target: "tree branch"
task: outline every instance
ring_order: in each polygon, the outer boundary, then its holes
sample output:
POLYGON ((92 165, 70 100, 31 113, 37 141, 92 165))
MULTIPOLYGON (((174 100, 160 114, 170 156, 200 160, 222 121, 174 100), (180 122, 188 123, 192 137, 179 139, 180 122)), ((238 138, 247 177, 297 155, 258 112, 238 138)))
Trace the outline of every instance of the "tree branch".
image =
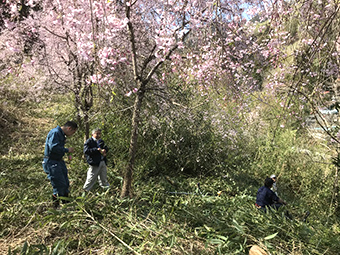
POLYGON ((127 24, 127 29, 130 35, 129 39, 130 39, 132 54, 132 64, 133 68, 134 78, 136 80, 140 79, 138 72, 137 59, 136 45, 134 31, 132 23, 130 19, 131 19, 131 6, 127 6, 126 9, 126 18, 129 20, 127 24))

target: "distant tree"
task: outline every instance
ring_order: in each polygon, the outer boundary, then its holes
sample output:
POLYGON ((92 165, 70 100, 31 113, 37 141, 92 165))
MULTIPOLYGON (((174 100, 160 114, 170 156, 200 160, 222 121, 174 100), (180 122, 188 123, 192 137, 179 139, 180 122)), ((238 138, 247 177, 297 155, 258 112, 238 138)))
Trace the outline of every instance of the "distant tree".
POLYGON ((292 115, 296 115, 305 119, 306 114, 310 114, 314 115, 318 126, 322 128, 324 134, 326 134, 330 143, 328 144, 338 155, 333 155, 334 159, 332 163, 335 165, 333 194, 332 199, 330 203, 338 216, 340 211, 339 182, 338 178, 339 166, 339 147, 340 141, 339 122, 328 117, 329 113, 323 114, 321 109, 335 109, 339 112, 339 95, 340 89, 339 84, 340 26, 340 4, 338 0, 324 1, 313 1, 295 1, 283 2, 280 9, 277 13, 278 30, 281 34, 285 31, 294 32, 284 35, 280 48, 285 48, 284 52, 289 53, 281 63, 281 71, 276 71, 282 75, 271 76, 271 84, 275 83, 280 84, 282 96, 282 106, 292 115), (294 27, 283 27, 288 24, 294 24, 294 27), (295 42, 289 45, 285 42, 295 42), (303 114, 297 114, 297 109, 303 114), (294 23, 290 22, 294 19, 294 23))
POLYGON ((72 92, 74 96, 74 101, 78 114, 78 121, 85 124, 85 138, 89 138, 89 116, 90 110, 93 105, 93 86, 100 83, 104 78, 108 84, 113 82, 109 74, 103 75, 102 70, 108 62, 116 64, 122 60, 114 60, 117 51, 117 47, 110 47, 106 41, 120 29, 124 23, 115 17, 115 12, 109 12, 107 6, 97 1, 58 2, 54 1, 31 1, 27 3, 12 1, 7 1, 8 3, 12 2, 10 17, 5 23, 7 30, 2 35, 7 44, 15 54, 20 55, 21 51, 24 55, 20 61, 20 67, 16 64, 7 66, 7 72, 21 72, 40 79, 34 86, 54 92, 72 92), (21 13, 24 8, 29 12, 23 18, 21 13))
POLYGON ((275 49, 279 49, 282 53, 279 59, 277 67, 271 71, 267 78, 267 85, 275 89, 280 98, 281 104, 287 111, 287 113, 292 114, 299 118, 304 117, 312 113, 316 115, 320 125, 333 141, 339 143, 339 139, 336 134, 330 131, 329 127, 335 123, 327 123, 318 109, 326 107, 335 107, 339 101, 339 52, 340 38, 339 29, 340 25, 339 4, 337 1, 291 1, 289 2, 278 2, 278 5, 274 8, 276 12, 275 21, 270 23, 271 29, 276 32, 272 37, 272 42, 276 37, 277 43, 275 49), (274 29, 273 24, 278 24, 274 29))

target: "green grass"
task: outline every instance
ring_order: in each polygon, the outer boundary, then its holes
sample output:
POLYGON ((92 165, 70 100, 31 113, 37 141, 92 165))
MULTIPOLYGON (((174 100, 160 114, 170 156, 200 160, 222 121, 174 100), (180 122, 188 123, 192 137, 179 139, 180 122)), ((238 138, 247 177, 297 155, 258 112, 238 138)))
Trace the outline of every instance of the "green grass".
POLYGON ((246 254, 251 246, 255 244, 265 247, 273 254, 322 254, 327 251, 327 254, 336 254, 339 248, 339 227, 333 225, 333 230, 321 222, 315 214, 311 215, 307 224, 298 220, 298 216, 302 216, 303 211, 289 207, 290 211, 297 216, 295 221, 287 220, 282 211, 265 214, 254 208, 254 194, 247 192, 230 196, 222 192, 222 196, 205 195, 205 191, 214 192, 210 186, 216 185, 213 179, 206 180, 202 187, 203 195, 196 194, 196 179, 178 179, 178 183, 187 183, 186 190, 195 194, 183 195, 172 195, 166 192, 172 189, 163 178, 149 180, 149 183, 138 183, 135 199, 120 199, 118 195, 120 181, 111 171, 109 176, 115 186, 107 192, 97 189, 85 196, 81 193, 81 187, 85 178, 86 165, 79 160, 71 163, 70 179, 72 180, 72 201, 58 210, 53 210, 50 200, 50 187, 38 162, 14 160, 7 162, 6 166, 17 165, 17 171, 2 175, 1 182, 1 237, 6 243, 9 254, 40 254, 131 254, 131 250, 139 254, 246 254), (75 167, 83 164, 82 177, 75 167))
MULTIPOLYGON (((194 254, 248 254, 250 247, 256 244, 272 254, 338 254, 340 247, 340 233, 339 218, 332 212, 332 204, 320 209, 320 205, 330 204, 321 200, 319 205, 316 199, 328 200, 322 193, 314 194, 312 182, 307 196, 292 190, 291 182, 281 183, 284 196, 289 198, 287 208, 294 217, 294 221, 284 217, 284 210, 265 214, 257 210, 254 205, 256 193, 263 180, 255 181, 248 170, 230 173, 227 177, 191 178, 183 176, 162 176, 146 178, 136 178, 134 184, 134 199, 119 199, 122 180, 119 173, 121 169, 109 169, 108 176, 112 188, 106 192, 97 187, 87 195, 83 194, 82 187, 86 177, 87 165, 82 157, 81 151, 82 141, 77 137, 69 142, 76 144, 78 151, 68 165, 72 199, 59 210, 52 209, 51 196, 51 187, 41 166, 44 141, 46 135, 63 113, 58 107, 58 115, 53 111, 53 106, 47 106, 42 110, 31 108, 23 118, 17 118, 24 124, 11 127, 11 131, 5 140, 0 141, 8 147, 3 147, 0 162, 0 199, 0 254, 194 254), (312 213, 306 222, 300 221, 306 209, 312 213), (187 192, 187 196, 168 192, 187 192), (200 192, 197 187, 199 181, 201 188, 200 192), (218 191, 222 191, 221 196, 217 196, 218 191), (309 202, 303 199, 309 197, 309 202)), ((116 162, 119 167, 124 162, 116 162)), ((16 109, 19 113, 23 109, 16 109)))

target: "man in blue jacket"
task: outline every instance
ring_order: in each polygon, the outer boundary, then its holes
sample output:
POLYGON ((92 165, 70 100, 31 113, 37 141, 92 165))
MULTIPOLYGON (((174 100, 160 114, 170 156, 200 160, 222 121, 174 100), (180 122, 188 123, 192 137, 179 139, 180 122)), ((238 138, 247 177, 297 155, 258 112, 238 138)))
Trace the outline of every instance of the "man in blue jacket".
POLYGON ((87 174, 87 178, 83 188, 85 191, 89 191, 94 185, 98 178, 99 185, 103 188, 109 188, 109 184, 107 178, 107 160, 106 156, 108 151, 108 147, 106 146, 104 142, 101 138, 101 129, 97 128, 92 131, 92 137, 87 140, 84 145, 84 153, 86 157, 89 167, 87 174))
POLYGON ((47 176, 51 183, 53 189, 53 193, 52 197, 54 206, 56 209, 59 205, 59 197, 68 197, 69 191, 69 186, 68 171, 64 162, 63 157, 66 153, 70 153, 74 152, 73 147, 65 148, 65 144, 66 138, 72 136, 76 131, 78 127, 76 122, 71 121, 67 121, 62 127, 58 126, 50 131, 47 136, 45 144, 44 158, 43 163, 43 168, 47 176))
POLYGON ((286 202, 279 198, 271 189, 273 185, 274 181, 273 182, 272 178, 267 177, 265 180, 264 186, 260 187, 257 192, 256 203, 256 207, 262 210, 266 211, 266 207, 271 207, 277 209, 282 206, 286 204, 286 202))

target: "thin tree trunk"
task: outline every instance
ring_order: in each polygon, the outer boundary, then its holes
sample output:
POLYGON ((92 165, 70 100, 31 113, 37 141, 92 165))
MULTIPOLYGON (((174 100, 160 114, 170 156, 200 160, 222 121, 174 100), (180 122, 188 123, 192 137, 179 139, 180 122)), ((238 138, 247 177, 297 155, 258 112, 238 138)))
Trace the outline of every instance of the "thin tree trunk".
MULTIPOLYGON (((132 54, 132 63, 134 75, 134 79, 137 83, 139 89, 135 100, 132 121, 132 126, 130 142, 129 153, 129 161, 126 169, 125 170, 122 189, 121 194, 121 198, 132 197, 132 184, 134 167, 136 154, 137 150, 138 134, 138 129, 140 118, 140 113, 142 101, 144 96, 145 90, 142 86, 145 86, 141 81, 138 73, 135 40, 134 32, 132 23, 129 21, 127 25, 127 29, 130 35, 131 48, 132 54)), ((126 10, 126 17, 130 20, 131 11, 131 7, 127 5, 126 10)))
POLYGON ((132 189, 132 185, 134 166, 135 162, 137 149, 138 145, 138 128, 140 121, 140 113, 141 107, 145 92, 145 85, 142 85, 137 94, 134 105, 134 110, 132 120, 132 127, 130 143, 129 152, 129 161, 126 170, 125 169, 123 184, 121 194, 121 198, 130 197, 132 197, 133 193, 132 189))
POLYGON ((85 113, 84 111, 84 121, 85 131, 84 140, 86 141, 90 136, 90 129, 89 118, 87 110, 85 113))
MULTIPOLYGON (((130 20, 131 18, 131 5, 126 5, 126 17, 129 21, 127 24, 127 29, 129 33, 129 37, 131 45, 133 71, 135 80, 139 89, 137 95, 134 105, 134 110, 132 120, 132 127, 130 143, 129 152, 129 157, 130 159, 124 174, 124 178, 123 185, 121 193, 121 198, 128 197, 132 197, 132 184, 134 168, 135 161, 137 150, 138 132, 138 128, 140 121, 140 115, 141 107, 145 92, 146 86, 150 81, 153 75, 159 67, 163 64, 165 60, 169 59, 172 53, 178 48, 178 44, 174 45, 168 52, 164 58, 158 61, 148 73, 145 78, 142 78, 140 74, 143 74, 147 69, 148 64, 155 58, 155 54, 156 46, 151 50, 149 57, 147 57, 142 65, 140 73, 138 72, 136 40, 134 32, 134 27, 130 20)), ((182 42, 185 38, 189 34, 190 30, 182 36, 182 42)), ((184 21, 183 26, 187 25, 184 21)))

